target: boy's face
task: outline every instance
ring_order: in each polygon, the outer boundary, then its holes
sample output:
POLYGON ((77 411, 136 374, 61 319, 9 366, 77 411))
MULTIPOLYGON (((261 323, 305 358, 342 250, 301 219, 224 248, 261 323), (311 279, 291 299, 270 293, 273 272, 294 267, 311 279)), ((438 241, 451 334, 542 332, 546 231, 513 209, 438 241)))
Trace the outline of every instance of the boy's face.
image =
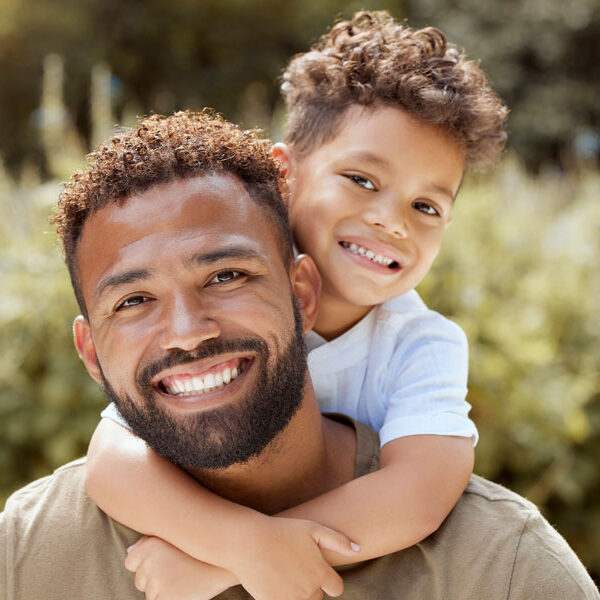
POLYGON ((348 109, 337 136, 300 159, 290 156, 288 174, 291 197, 290 216, 298 249, 312 256, 320 271, 323 281, 321 301, 331 301, 343 311, 346 306, 349 314, 356 314, 357 305, 367 309, 413 289, 424 278, 439 250, 443 231, 449 223, 454 199, 462 180, 465 162, 460 148, 437 128, 416 120, 400 109, 387 107, 370 110, 357 105, 348 109))

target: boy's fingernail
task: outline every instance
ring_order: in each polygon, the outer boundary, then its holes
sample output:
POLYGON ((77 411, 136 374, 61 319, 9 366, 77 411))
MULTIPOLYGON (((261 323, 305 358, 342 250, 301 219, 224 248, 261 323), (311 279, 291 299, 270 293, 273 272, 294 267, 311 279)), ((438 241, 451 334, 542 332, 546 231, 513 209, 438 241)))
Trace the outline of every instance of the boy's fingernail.
POLYGON ((357 544, 353 542, 350 543, 351 547, 354 552, 359 552, 360 550, 360 546, 357 544))

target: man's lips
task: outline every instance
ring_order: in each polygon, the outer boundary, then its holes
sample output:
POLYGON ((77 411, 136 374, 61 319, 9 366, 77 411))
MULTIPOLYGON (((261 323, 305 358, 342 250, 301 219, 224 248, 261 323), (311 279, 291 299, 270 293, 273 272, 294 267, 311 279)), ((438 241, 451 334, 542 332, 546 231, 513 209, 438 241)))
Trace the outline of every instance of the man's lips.
POLYGON ((382 267, 389 272, 394 272, 403 268, 404 259, 394 247, 381 243, 377 241, 355 236, 351 236, 338 239, 338 244, 347 252, 363 260, 382 267))
POLYGON ((177 397, 182 397, 203 394, 228 385, 247 369, 253 359, 247 356, 240 356, 220 361, 206 367, 206 360, 198 361, 177 367, 177 372, 161 378, 153 385, 165 394, 177 397))

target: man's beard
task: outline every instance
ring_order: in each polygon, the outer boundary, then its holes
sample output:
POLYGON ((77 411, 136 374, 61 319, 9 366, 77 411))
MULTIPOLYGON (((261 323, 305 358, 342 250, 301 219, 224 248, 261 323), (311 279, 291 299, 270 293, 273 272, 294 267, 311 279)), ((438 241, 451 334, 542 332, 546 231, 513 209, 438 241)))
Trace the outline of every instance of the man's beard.
POLYGON ((118 396, 101 371, 105 392, 108 399, 114 403, 135 434, 146 442, 157 453, 184 468, 193 469, 221 469, 237 463, 246 463, 251 457, 259 455, 280 432, 284 430, 302 402, 307 366, 301 319, 298 310, 294 305, 295 329, 289 343, 279 355, 274 366, 267 369, 268 349, 266 344, 259 336, 233 340, 210 339, 191 352, 175 350, 160 360, 146 365, 137 372, 136 383, 142 401, 136 404, 128 395, 118 396), (256 371, 256 384, 243 399, 227 403, 218 407, 174 418, 169 412, 157 405, 154 398, 156 391, 151 384, 152 378, 165 369, 200 359, 237 351, 249 351, 257 353, 252 368, 256 371))

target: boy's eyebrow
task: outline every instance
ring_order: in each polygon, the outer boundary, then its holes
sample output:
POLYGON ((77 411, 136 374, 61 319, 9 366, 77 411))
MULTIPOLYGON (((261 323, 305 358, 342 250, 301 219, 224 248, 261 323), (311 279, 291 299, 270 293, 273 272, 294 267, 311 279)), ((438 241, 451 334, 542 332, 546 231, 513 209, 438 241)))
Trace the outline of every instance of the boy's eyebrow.
POLYGON ((434 184, 432 184, 429 186, 432 191, 446 196, 453 202, 454 202, 456 195, 452 193, 452 191, 445 187, 440 185, 434 184))
POLYGON ((351 151, 342 155, 343 160, 355 160, 361 162, 367 162, 375 166, 388 169, 391 168, 390 162, 386 159, 380 156, 369 151, 357 151, 351 151))
POLYGON ((113 289, 117 287, 138 281, 150 278, 153 274, 152 269, 136 269, 113 275, 110 275, 102 279, 97 286, 95 292, 96 299, 97 298, 101 297, 104 292, 109 288, 113 289))

